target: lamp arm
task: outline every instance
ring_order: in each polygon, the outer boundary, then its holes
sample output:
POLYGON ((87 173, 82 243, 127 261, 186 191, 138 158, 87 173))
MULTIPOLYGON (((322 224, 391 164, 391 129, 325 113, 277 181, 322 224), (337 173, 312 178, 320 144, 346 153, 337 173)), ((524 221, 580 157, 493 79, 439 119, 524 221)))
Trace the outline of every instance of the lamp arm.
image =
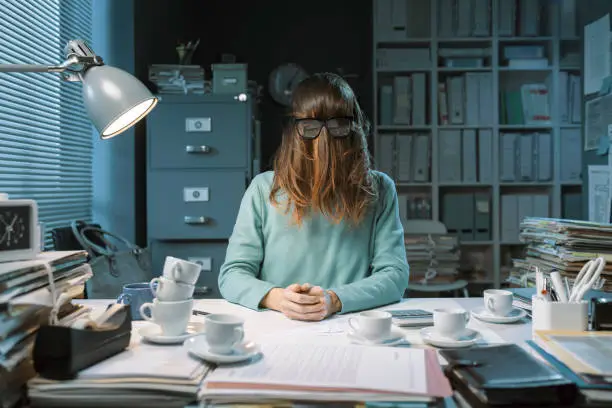
POLYGON ((40 65, 32 64, 0 64, 0 72, 19 72, 23 73, 28 72, 63 72, 72 66, 76 65, 81 63, 81 59, 75 55, 71 55, 67 60, 63 62, 59 65, 53 66, 40 65))

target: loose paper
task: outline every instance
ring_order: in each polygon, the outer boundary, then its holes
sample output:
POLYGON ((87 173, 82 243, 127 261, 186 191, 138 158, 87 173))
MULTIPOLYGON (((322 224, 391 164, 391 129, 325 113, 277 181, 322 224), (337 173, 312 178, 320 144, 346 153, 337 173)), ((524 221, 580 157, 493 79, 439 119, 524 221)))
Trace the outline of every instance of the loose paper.
POLYGON ((584 94, 588 95, 599 91, 602 84, 603 79, 610 75, 610 53, 609 49, 610 43, 610 14, 606 15, 584 27, 584 94))
POLYGON ((610 221, 610 169, 609 165, 592 165, 588 167, 588 183, 589 187, 588 196, 589 221, 608 224, 610 221))

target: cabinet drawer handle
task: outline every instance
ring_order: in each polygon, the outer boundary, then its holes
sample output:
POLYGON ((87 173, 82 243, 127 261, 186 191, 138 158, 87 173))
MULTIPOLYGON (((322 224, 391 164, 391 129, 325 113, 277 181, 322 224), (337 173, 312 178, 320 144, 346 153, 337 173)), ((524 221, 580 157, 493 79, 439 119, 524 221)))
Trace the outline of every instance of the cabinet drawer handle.
POLYGON ((205 295, 209 293, 210 291, 210 289, 206 286, 197 286, 196 288, 195 286, 194 294, 199 295, 205 295))
POLYGON ((185 216, 183 221, 187 224, 207 224, 210 220, 206 217, 200 216, 185 216))
POLYGON ((187 145, 186 148, 186 153, 203 154, 210 153, 212 149, 208 146, 204 145, 197 146, 191 145, 187 145))

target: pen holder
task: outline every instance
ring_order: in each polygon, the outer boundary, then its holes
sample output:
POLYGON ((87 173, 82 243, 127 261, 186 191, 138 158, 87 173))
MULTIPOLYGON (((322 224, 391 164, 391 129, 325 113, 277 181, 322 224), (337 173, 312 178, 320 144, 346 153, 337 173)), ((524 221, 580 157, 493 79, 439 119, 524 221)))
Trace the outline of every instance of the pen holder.
POLYGON ((552 330, 575 331, 586 331, 588 328, 588 301, 582 301, 569 303, 548 301, 534 296, 532 298, 532 330, 552 330))

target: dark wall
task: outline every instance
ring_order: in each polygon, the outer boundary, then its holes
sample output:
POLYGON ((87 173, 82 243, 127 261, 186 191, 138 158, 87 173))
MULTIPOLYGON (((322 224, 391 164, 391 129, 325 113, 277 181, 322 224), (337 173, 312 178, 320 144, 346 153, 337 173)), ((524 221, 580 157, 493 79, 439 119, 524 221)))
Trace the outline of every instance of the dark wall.
MULTIPOLYGON (((366 113, 372 118, 372 0, 312 0, 305 2, 278 0, 135 0, 135 73, 142 81, 147 79, 149 65, 155 63, 177 63, 176 42, 200 39, 200 44, 191 63, 204 66, 208 80, 211 76, 210 64, 220 61, 221 54, 235 54, 238 62, 248 63, 249 79, 265 87, 260 108, 262 124, 262 167, 268 169, 273 155, 280 143, 282 120, 285 111, 283 107, 275 103, 267 93, 268 77, 271 71, 280 64, 290 62, 299 64, 309 72, 335 71, 340 67, 347 74, 358 74, 357 78, 348 79, 355 90, 366 113)), ((138 243, 146 243, 145 144, 146 124, 138 125, 136 139, 136 187, 136 205, 138 217, 136 224, 138 243)))
POLYGON ((152 63, 177 63, 175 48, 177 41, 188 41, 200 38, 201 42, 192 62, 204 66, 210 79, 210 64, 219 61, 222 53, 235 54, 239 62, 248 62, 249 78, 264 86, 264 94, 261 105, 262 123, 262 163, 266 165, 280 142, 280 119, 284 112, 282 107, 271 100, 267 93, 268 76, 275 67, 288 61, 302 65, 308 72, 335 71, 341 67, 347 74, 359 74, 358 78, 349 80, 359 96, 365 110, 370 114, 372 103, 372 55, 371 0, 313 0, 306 2, 275 0, 260 1, 246 0, 137 0, 136 5, 136 73, 142 79, 147 77, 147 66, 152 63))
MULTIPOLYGON (((577 2, 580 32, 580 36, 583 37, 584 32, 583 30, 584 26, 598 19, 608 13, 612 13, 612 1, 608 0, 581 0, 577 2)), ((588 165, 604 165, 608 163, 608 155, 601 156, 596 154, 596 150, 590 151, 583 151, 582 155, 583 193, 583 211, 584 219, 588 219, 588 165)), ((586 116, 584 110, 584 102, 582 116, 584 119, 582 132, 584 141, 584 121, 586 121, 586 116)), ((593 94, 586 97, 585 100, 589 100, 597 95, 593 94)), ((584 58, 582 58, 582 71, 584 74, 584 58)))

